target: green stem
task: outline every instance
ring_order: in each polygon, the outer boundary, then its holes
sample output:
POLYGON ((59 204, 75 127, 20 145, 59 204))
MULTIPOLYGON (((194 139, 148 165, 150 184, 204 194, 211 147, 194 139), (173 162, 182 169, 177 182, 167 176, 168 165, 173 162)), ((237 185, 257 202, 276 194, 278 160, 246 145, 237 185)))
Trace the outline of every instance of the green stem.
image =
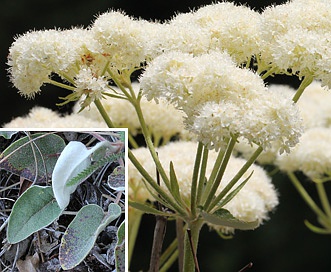
POLYGON ((293 103, 297 103, 299 99, 303 93, 307 86, 309 86, 313 80, 313 77, 311 76, 305 76, 296 92, 293 98, 291 99, 295 102, 293 103))
POLYGON ((263 80, 270 76, 271 75, 276 71, 277 71, 278 68, 276 67, 272 67, 274 68, 270 68, 266 73, 264 73, 261 77, 263 80))
POLYGON ((137 149, 135 148, 139 148, 139 146, 130 132, 128 132, 128 140, 132 147, 132 148, 137 149))
POLYGON ((54 80, 50 79, 49 82, 51 84, 58 87, 72 91, 75 91, 76 88, 74 86, 70 86, 66 84, 58 82, 54 80))
POLYGON ((197 148, 196 156, 193 171, 191 189, 191 211, 194 218, 196 214, 197 190, 198 176, 198 175, 200 167, 201 158, 203 146, 204 145, 200 142, 199 141, 197 148))
POLYGON ((217 158, 213 166, 213 168, 208 180, 202 196, 201 203, 205 203, 207 199, 209 193, 219 171, 221 164, 224 159, 225 153, 226 150, 220 150, 218 154, 217 158))
POLYGON ((129 224, 128 231, 129 235, 128 242, 128 262, 130 268, 130 264, 137 236, 139 229, 140 224, 143 213, 139 210, 132 208, 130 208, 129 215, 129 224))
POLYGON ((290 172, 289 171, 288 175, 292 183, 299 193, 308 206, 314 211, 316 215, 320 217, 323 221, 328 221, 328 219, 326 215, 324 213, 317 205, 309 195, 295 175, 294 173, 290 172))
POLYGON ((96 106, 102 117, 106 123, 109 128, 113 128, 115 127, 108 115, 99 99, 95 99, 97 100, 94 100, 94 102, 96 106))
POLYGON ((215 179, 212 183, 212 188, 208 191, 207 192, 207 187, 205 192, 208 196, 205 203, 204 204, 204 210, 210 210, 209 207, 221 182, 223 176, 226 168, 229 161, 235 144, 237 139, 236 137, 232 137, 228 143, 227 149, 225 153, 219 170, 217 175, 215 179))
POLYGON ((132 163, 137 169, 142 176, 146 181, 160 196, 162 198, 171 206, 170 208, 174 210, 180 215, 184 217, 187 215, 187 214, 183 208, 174 201, 172 197, 168 196, 168 195, 156 182, 142 166, 135 157, 131 150, 129 148, 128 152, 128 156, 132 163))
POLYGON ((160 271, 167 271, 172 265, 177 258, 178 257, 178 253, 177 246, 178 246, 177 239, 174 239, 173 241, 163 253, 160 259, 160 267, 161 267, 160 271))
POLYGON ((255 152, 253 154, 246 162, 234 177, 222 191, 213 201, 209 206, 207 210, 205 211, 210 212, 220 201, 232 188, 239 180, 243 175, 255 161, 258 156, 260 155, 263 150, 263 149, 260 145, 255 152))
POLYGON ((142 131, 147 147, 149 150, 154 161, 156 167, 162 179, 169 191, 171 191, 171 188, 169 179, 160 161, 156 152, 155 147, 152 141, 150 133, 145 122, 145 121, 140 104, 140 100, 138 99, 134 101, 132 101, 132 103, 138 116, 138 118, 140 122, 142 131))
MULTIPOLYGON (((182 272, 183 271, 188 272, 192 272, 196 271, 195 263, 189 238, 187 231, 185 234, 184 243, 184 263, 182 272)), ((193 244, 193 249, 195 255, 197 253, 198 243, 200 231, 203 225, 204 221, 200 219, 189 223, 189 228, 191 231, 192 238, 193 244)))
POLYGON ((183 268, 184 254, 184 233, 186 229, 186 225, 184 228, 184 222, 181 218, 177 218, 176 221, 176 235, 178 254, 178 272, 183 272, 183 268))
POLYGON ((161 268, 160 271, 160 272, 164 272, 168 271, 176 260, 178 256, 178 251, 176 250, 164 264, 161 268))
POLYGON ((321 203, 324 210, 326 214, 329 218, 329 219, 331 223, 331 210, 330 203, 327 196, 324 186, 324 183, 322 183, 318 182, 317 184, 316 182, 316 186, 321 203))
POLYGON ((209 151, 207 147, 204 147, 203 156, 201 166, 199 179, 198 188, 196 199, 196 206, 198 206, 201 204, 201 200, 205 184, 206 180, 206 170, 208 161, 208 157, 209 151))
POLYGON ((128 99, 131 97, 130 95, 125 88, 114 74, 108 66, 107 69, 106 69, 109 74, 114 82, 123 93, 128 99))

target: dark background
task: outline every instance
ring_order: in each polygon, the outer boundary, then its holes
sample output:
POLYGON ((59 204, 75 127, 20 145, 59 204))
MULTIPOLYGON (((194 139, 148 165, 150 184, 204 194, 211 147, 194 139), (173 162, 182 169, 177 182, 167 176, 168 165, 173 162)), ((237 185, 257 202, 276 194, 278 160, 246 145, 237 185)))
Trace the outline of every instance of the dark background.
MULTIPOLYGON (((223 271, 227 272, 238 271, 248 263, 253 261, 254 265, 249 271, 273 272, 296 271, 331 271, 331 260, 330 256, 331 236, 324 236, 311 233, 303 224, 303 220, 307 218, 315 224, 315 217, 300 198, 286 177, 280 176, 275 183, 280 195, 280 204, 275 212, 271 215, 271 219, 261 227, 254 231, 237 232, 232 240, 223 240, 213 232, 209 232, 208 228, 204 228, 201 237, 198 254, 202 271, 223 271)), ((27 100, 19 95, 9 82, 6 70, 6 61, 8 49, 13 41, 13 37, 31 29, 68 28, 72 26, 88 26, 96 14, 104 12, 112 8, 124 10, 127 14, 148 19, 169 19, 177 12, 187 12, 191 8, 211 3, 213 1, 187 1, 170 0, 166 1, 102 0, 28 0, 1 0, 0 31, 0 85, 0 125, 10 121, 13 117, 25 114, 35 105, 56 109, 62 112, 70 111, 70 107, 57 108, 54 103, 59 102, 58 97, 68 94, 57 88, 48 87, 33 100, 27 100)), ((150 235, 155 221, 151 216, 145 216, 142 225, 131 271, 148 270, 148 250, 151 244, 150 235)), ((279 3, 284 1, 266 1, 262 0, 252 1, 244 1, 258 10, 272 3, 279 3)), ((312 195, 316 194, 313 185, 307 182, 306 184, 312 195)), ((171 240, 172 231, 170 225, 168 229, 167 239, 171 240)), ((281 81, 289 79, 277 78, 281 81)), ((176 266, 173 271, 177 271, 176 266)))

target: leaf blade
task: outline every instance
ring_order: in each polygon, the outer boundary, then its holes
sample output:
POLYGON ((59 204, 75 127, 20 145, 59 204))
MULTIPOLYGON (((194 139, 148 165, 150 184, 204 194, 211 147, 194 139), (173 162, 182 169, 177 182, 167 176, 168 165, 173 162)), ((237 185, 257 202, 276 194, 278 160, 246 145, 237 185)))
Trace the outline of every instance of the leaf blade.
POLYGON ((118 209, 120 210, 120 207, 116 204, 112 203, 111 206, 108 210, 110 214, 105 216, 102 208, 94 204, 84 206, 69 225, 61 240, 61 244, 59 254, 59 258, 61 266, 65 271, 78 265, 87 255, 92 248, 99 233, 113 220, 119 216, 118 209), (115 205, 119 208, 113 206, 115 205))
POLYGON ((26 190, 15 203, 9 218, 7 232, 7 238, 10 243, 17 243, 23 240, 35 232, 45 227, 50 224, 61 215, 62 211, 55 200, 53 194, 51 186, 43 187, 35 185, 26 190))
POLYGON ((259 226, 259 222, 258 220, 249 222, 238 219, 233 216, 228 210, 224 209, 220 209, 218 210, 212 214, 202 211, 201 214, 205 221, 206 221, 212 224, 225 226, 226 227, 231 227, 237 229, 246 230, 250 230, 254 229, 259 226))

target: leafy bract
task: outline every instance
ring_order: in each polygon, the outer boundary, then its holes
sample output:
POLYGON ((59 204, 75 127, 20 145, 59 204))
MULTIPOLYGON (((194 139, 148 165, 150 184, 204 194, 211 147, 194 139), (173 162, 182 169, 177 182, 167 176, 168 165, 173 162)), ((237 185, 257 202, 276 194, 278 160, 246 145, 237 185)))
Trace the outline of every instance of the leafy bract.
POLYGON ((129 205, 134 208, 148 214, 158 215, 165 216, 171 216, 174 214, 163 212, 155 208, 150 205, 129 200, 129 205))
POLYGON ((63 209, 70 203, 70 195, 76 190, 77 186, 96 170, 99 166, 96 168, 88 168, 94 163, 109 155, 115 150, 111 142, 105 141, 100 142, 90 149, 88 149, 81 142, 75 141, 71 141, 64 149, 57 161, 52 176, 52 184, 55 197, 60 207, 63 209), (87 169, 92 169, 85 174, 80 176, 78 175, 87 169))
POLYGON ((75 191, 78 184, 76 184, 70 187, 65 186, 68 180, 82 171, 90 165, 91 161, 89 157, 90 153, 85 146, 85 145, 80 142, 75 141, 71 141, 64 149, 58 159, 52 174, 52 184, 54 195, 60 207, 64 209, 69 203, 70 199, 70 195, 75 191))
POLYGON ((47 181, 51 176, 51 174, 57 161, 58 155, 65 148, 65 143, 62 138, 57 135, 53 134, 36 133, 36 134, 31 135, 31 139, 28 137, 24 137, 16 141, 3 151, 0 157, 0 168, 4 169, 12 173, 31 181, 35 181, 39 183, 47 181))
POLYGON ((117 204, 111 203, 108 208, 108 213, 105 215, 101 207, 95 204, 91 204, 83 207, 69 225, 65 233, 62 238, 59 253, 59 258, 61 266, 65 271, 72 268, 79 264, 87 255, 92 248, 95 242, 97 237, 104 228, 112 221, 120 216, 121 212, 121 208, 117 204))
POLYGON ((258 220, 250 222, 240 220, 234 217, 228 210, 224 209, 220 209, 218 210, 212 214, 202 211, 201 213, 204 220, 210 223, 215 225, 219 225, 227 227, 231 227, 237 229, 246 230, 250 230, 254 229, 259 226, 259 222, 258 220))
POLYGON ((22 241, 33 233, 49 225, 50 224, 61 215, 62 211, 58 205, 54 197, 53 192, 51 187, 32 186, 24 192, 17 200, 13 206, 12 211, 9 218, 7 232, 7 238, 9 242, 13 244, 22 241))

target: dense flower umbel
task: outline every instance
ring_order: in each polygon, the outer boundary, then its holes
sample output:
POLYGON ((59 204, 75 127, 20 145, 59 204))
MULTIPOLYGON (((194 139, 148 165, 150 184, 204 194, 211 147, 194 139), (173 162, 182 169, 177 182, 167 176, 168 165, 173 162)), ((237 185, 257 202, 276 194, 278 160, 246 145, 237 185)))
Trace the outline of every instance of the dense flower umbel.
MULTIPOLYGON (((268 218, 268 212, 278 205, 278 201, 277 194, 273 185, 264 170, 256 165, 252 165, 251 167, 242 178, 241 181, 248 177, 251 172, 254 171, 253 175, 244 187, 224 208, 228 209, 236 218, 246 221, 253 221, 257 220, 261 223, 268 218)), ((159 148, 158 152, 161 162, 166 170, 168 168, 171 160, 173 162, 179 184, 180 192, 184 201, 188 203, 190 199, 192 176, 193 169, 197 144, 192 142, 173 142, 159 148)), ((131 200, 139 201, 154 200, 143 184, 142 178, 138 172, 134 167, 129 167, 129 196, 131 200)), ((219 193, 227 184, 245 162, 245 160, 232 157, 226 170, 224 177, 218 190, 219 193)), ((132 151, 142 165, 152 177, 155 177, 155 167, 152 162, 148 149, 144 148, 140 148, 132 151)), ((216 159, 217 153, 212 150, 209 154, 206 176, 208 179, 213 167, 213 163, 216 159)), ((233 229, 227 228, 220 226, 212 226, 226 232, 233 231, 233 229)))
POLYGON ((318 1, 308 0, 294 0, 281 5, 268 7, 262 14, 263 20, 261 31, 264 42, 261 45, 261 58, 264 62, 269 63, 280 71, 286 72, 290 71, 294 74, 301 76, 312 76, 322 80, 323 84, 331 87, 331 81, 329 76, 331 65, 331 54, 329 49, 331 45, 329 34, 331 31, 331 2, 323 0, 318 1))
POLYGON ((298 142, 301 131, 301 123, 296 106, 292 103, 290 98, 285 98, 275 93, 268 92, 261 78, 250 70, 238 68, 227 53, 215 52, 195 57, 191 55, 177 52, 170 52, 154 59, 140 79, 141 86, 148 99, 155 99, 164 98, 186 113, 187 117, 185 122, 188 129, 198 135, 198 139, 210 148, 218 149, 223 147, 227 139, 234 135, 238 137, 242 136, 250 142, 254 142, 266 149, 273 141, 280 142, 280 152, 287 151, 298 142))
POLYGON ((259 30, 260 18, 260 14, 245 6, 236 6, 235 4, 228 2, 219 3, 208 5, 190 13, 179 14, 170 21, 171 26, 185 26, 185 28, 193 29, 200 32, 199 39, 196 39, 196 48, 202 48, 204 45, 204 53, 214 50, 226 51, 239 63, 247 61, 255 54, 259 53, 260 35, 259 30))
POLYGON ((29 98, 31 98, 40 91, 40 87, 45 83, 49 82, 49 77, 53 71, 60 75, 77 71, 76 62, 80 61, 82 56, 87 52, 86 46, 88 45, 89 49, 96 51, 98 46, 87 30, 83 29, 76 28, 62 31, 56 29, 41 31, 34 31, 28 32, 21 36, 17 37, 9 50, 8 65, 10 66, 9 71, 11 76, 11 80, 16 88, 18 88, 21 94, 29 98))
MULTIPOLYGON (((305 90, 297 103, 297 106, 299 110, 299 114, 302 119, 303 125, 305 130, 318 127, 331 127, 331 93, 326 88, 321 86, 321 82, 317 81, 313 81, 305 90)), ((262 164, 273 164, 279 152, 280 147, 279 143, 272 143, 272 147, 262 153, 257 159, 258 162, 262 164)), ((287 85, 269 85, 269 91, 280 95, 289 99, 293 97, 296 90, 287 85)), ((239 143, 235 145, 235 150, 239 152, 245 158, 249 158, 253 154, 256 149, 255 145, 252 146, 246 143, 243 139, 239 139, 239 143)))
POLYGON ((74 114, 63 116, 49 109, 41 107, 33 107, 30 111, 26 116, 18 117, 3 126, 3 127, 8 128, 107 128, 106 124, 103 122, 97 122, 96 120, 74 114))
POLYGON ((290 154, 279 156, 276 162, 280 169, 286 172, 302 171, 302 172, 313 180, 316 179, 321 178, 325 175, 331 176, 331 128, 313 128, 306 131, 302 136, 299 144, 294 148, 290 154))
POLYGON ((136 20, 120 12, 114 11, 110 11, 99 16, 95 21, 91 27, 91 31, 94 38, 101 46, 100 52, 109 60, 111 66, 118 70, 129 69, 133 69, 140 66, 141 62, 144 62, 146 57, 146 50, 148 41, 145 34, 144 36, 145 26, 148 22, 141 20, 136 20))

